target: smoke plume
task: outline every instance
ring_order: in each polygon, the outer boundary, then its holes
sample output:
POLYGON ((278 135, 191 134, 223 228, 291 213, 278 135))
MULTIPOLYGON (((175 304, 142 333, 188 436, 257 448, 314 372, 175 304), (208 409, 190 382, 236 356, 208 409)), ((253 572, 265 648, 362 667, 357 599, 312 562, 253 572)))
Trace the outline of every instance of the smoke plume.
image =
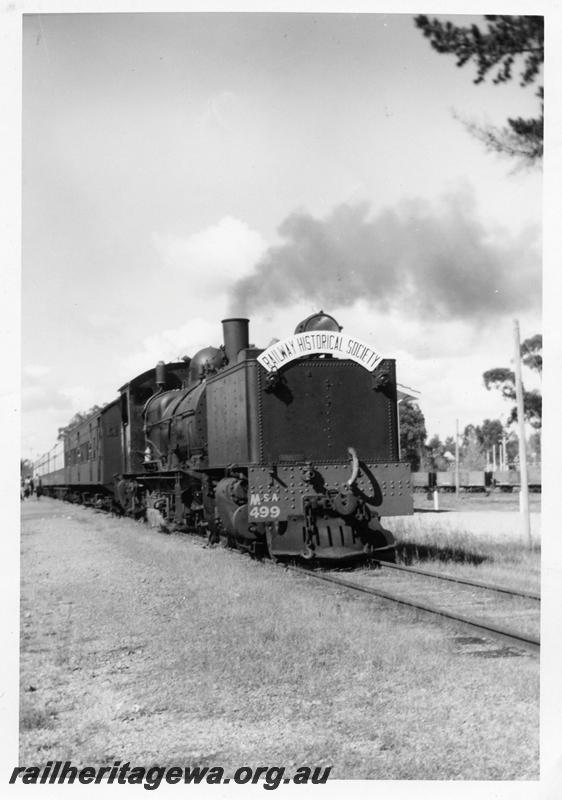
POLYGON ((278 230, 283 243, 269 248, 256 266, 253 274, 238 281, 234 286, 232 307, 237 314, 246 314, 265 305, 281 306, 304 300, 326 309, 351 305, 362 298, 381 311, 392 309, 416 318, 472 320, 536 307, 540 304, 541 281, 540 231, 527 229, 514 236, 505 231, 489 231, 476 217, 472 195, 464 191, 444 197, 436 206, 421 200, 404 201, 371 217, 367 204, 338 206, 325 219, 317 219, 306 212, 294 212, 283 221, 278 230))

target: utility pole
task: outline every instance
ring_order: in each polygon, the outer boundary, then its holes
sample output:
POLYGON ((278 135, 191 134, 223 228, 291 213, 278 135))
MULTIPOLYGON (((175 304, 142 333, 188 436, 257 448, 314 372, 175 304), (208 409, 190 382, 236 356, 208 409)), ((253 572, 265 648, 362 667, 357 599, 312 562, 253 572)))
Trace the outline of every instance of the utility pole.
POLYGON ((456 425, 455 448, 455 485, 456 499, 458 503, 459 497, 460 486, 459 469, 459 445, 458 441, 459 437, 459 421, 460 420, 456 419, 456 425))
POLYGON ((521 373, 520 340, 519 324, 518 320, 514 320, 514 359, 517 409, 519 436, 519 456, 520 478, 520 510, 522 522, 523 534, 528 541, 530 547, 532 547, 528 495, 528 482, 524 412, 523 391, 521 373))

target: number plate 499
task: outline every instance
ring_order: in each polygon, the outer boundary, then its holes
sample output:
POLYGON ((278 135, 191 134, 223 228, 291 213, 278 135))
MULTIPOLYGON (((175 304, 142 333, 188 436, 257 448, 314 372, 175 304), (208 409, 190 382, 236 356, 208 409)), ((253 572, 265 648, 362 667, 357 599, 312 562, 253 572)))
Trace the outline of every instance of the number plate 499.
POLYGON ((281 512, 279 495, 275 492, 269 493, 251 493, 249 499, 249 515, 250 519, 262 521, 279 519, 281 512))

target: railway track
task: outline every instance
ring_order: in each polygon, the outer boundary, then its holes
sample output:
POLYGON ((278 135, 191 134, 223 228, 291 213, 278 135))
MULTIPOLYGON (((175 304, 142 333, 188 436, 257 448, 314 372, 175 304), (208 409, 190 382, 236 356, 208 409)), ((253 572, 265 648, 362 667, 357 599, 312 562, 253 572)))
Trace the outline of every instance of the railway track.
MULTIPOLYGON (((284 568, 312 579, 331 583, 355 592, 373 596, 422 611, 434 616, 449 620, 482 636, 491 637, 513 647, 537 654, 540 650, 539 623, 539 611, 540 595, 536 593, 430 571, 386 562, 378 562, 379 569, 359 569, 353 573, 359 580, 347 580, 325 571, 283 563, 284 568), (519 630, 501 624, 485 615, 473 616, 465 612, 475 607, 486 612, 485 605, 492 606, 492 614, 518 619, 521 625, 519 630), (494 603, 489 600, 492 595, 505 597, 505 603, 494 603), (448 592, 434 587, 448 583, 455 584, 448 592), (427 578, 435 582, 433 587, 427 586, 427 578), (426 585, 420 584, 418 578, 422 578, 426 585), (471 592, 472 596, 465 594, 471 592)), ((469 644, 479 641, 468 637, 469 644)))
POLYGON ((437 579, 485 589, 494 592, 503 593, 515 597, 524 597, 539 601, 541 596, 537 593, 529 591, 523 591, 516 589, 463 578, 456 576, 436 573, 431 571, 420 569, 416 567, 410 567, 403 565, 398 565, 387 562, 380 562, 381 567, 392 569, 413 574, 423 575, 437 579))
POLYGON ((378 597, 395 603, 412 607, 431 615, 455 622, 462 627, 487 638, 457 637, 466 640, 466 644, 484 644, 488 649, 475 651, 491 655, 520 654, 521 649, 537 655, 540 650, 540 595, 530 590, 522 590, 407 566, 382 561, 377 563, 378 569, 362 569, 352 573, 359 579, 350 581, 321 570, 298 566, 285 562, 281 565, 286 569, 319 581, 330 582, 355 592, 378 597), (515 618, 519 621, 520 629, 501 624, 496 620, 485 616, 472 616, 466 611, 476 606, 481 611, 508 617, 511 623, 515 618), (504 644, 504 651, 490 649, 489 637, 504 644), (443 584, 454 584, 447 592, 442 589, 443 584), (490 601, 492 596, 503 597, 502 601, 490 601), (428 589, 427 579, 434 581, 434 587, 428 589), (427 584, 425 588, 420 584, 418 577, 427 584), (391 574, 391 578, 386 577, 385 573, 391 574), (509 648, 517 648, 514 653, 509 648))
POLYGON ((412 607, 433 616, 451 621, 479 636, 467 637, 467 643, 489 646, 489 638, 511 648, 537 654, 540 649, 539 626, 539 608, 540 598, 538 594, 432 572, 415 568, 381 562, 381 570, 364 570, 354 573, 354 580, 348 580, 327 572, 286 564, 287 569, 306 576, 312 579, 331 583, 355 592, 382 598, 395 603, 412 607), (509 620, 509 624, 503 624, 502 617, 509 620), (518 627, 511 627, 515 619, 518 627))

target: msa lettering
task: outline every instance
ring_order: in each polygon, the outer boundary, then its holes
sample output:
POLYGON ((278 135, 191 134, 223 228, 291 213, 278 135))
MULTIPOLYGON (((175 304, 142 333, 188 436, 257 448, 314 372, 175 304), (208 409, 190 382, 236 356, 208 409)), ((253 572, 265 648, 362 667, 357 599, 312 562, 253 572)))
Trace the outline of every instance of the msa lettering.
POLYGON ((279 495, 275 492, 271 493, 261 493, 263 494, 255 493, 251 494, 249 502, 250 506, 260 505, 266 503, 274 503, 279 502, 279 495))

